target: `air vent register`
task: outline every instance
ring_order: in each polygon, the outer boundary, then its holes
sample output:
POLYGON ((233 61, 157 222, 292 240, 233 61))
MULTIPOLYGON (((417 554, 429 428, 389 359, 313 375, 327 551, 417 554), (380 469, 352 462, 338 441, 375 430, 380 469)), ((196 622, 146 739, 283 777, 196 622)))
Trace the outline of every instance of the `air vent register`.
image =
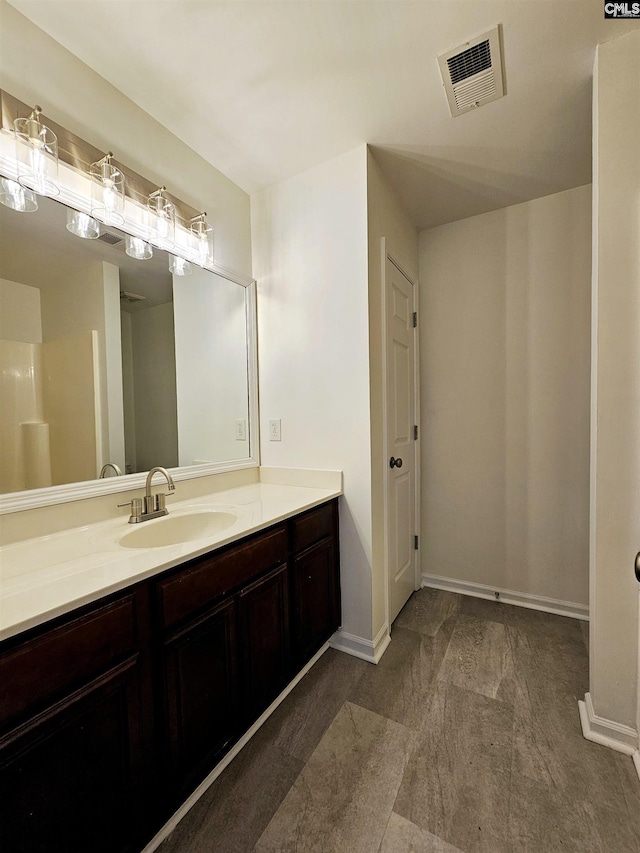
POLYGON ((503 74, 500 44, 499 26, 439 56, 438 61, 452 116, 457 116, 504 96, 503 74))

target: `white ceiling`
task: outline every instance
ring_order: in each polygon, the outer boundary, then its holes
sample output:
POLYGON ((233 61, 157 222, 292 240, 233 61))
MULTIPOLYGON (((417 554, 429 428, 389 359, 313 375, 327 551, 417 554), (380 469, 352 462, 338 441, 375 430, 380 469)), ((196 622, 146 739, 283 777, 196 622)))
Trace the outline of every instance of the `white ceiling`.
POLYGON ((117 0, 9 0, 20 11, 247 191, 278 182, 367 141, 416 225, 424 228, 587 183, 591 176, 591 79, 596 44, 626 33, 640 22, 603 20, 603 0, 291 0, 117 0), (507 96, 475 111, 451 119, 435 56, 496 25, 502 24, 507 96))

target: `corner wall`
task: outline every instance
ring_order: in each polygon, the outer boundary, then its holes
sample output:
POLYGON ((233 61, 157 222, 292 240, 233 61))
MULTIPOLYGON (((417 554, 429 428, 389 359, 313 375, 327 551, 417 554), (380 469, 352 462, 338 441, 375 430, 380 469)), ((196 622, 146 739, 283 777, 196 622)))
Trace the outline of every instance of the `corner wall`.
POLYGON ((344 491, 340 519, 343 632, 368 641, 372 639, 371 603, 372 571, 371 486, 367 254, 366 145, 362 146, 252 196, 252 225, 254 273, 258 283, 258 307, 261 433, 261 459, 264 466, 339 469, 344 472, 344 491), (281 442, 269 441, 270 419, 281 419, 281 442))
POLYGON ((387 621, 386 556, 384 530, 384 491, 386 487, 387 460, 384 454, 384 423, 386 415, 383 407, 384 381, 383 375, 384 323, 382 291, 382 274, 383 268, 382 237, 387 251, 414 282, 418 280, 418 234, 370 151, 368 151, 367 166, 368 258, 369 302, 369 359, 371 447, 372 540, 372 560, 373 572, 372 601, 373 636, 375 637, 387 621))
POLYGON ((420 236, 420 334, 422 385, 422 571, 428 583, 435 577, 491 590, 510 590, 530 597, 529 604, 547 598, 585 613, 588 596, 589 449, 591 211, 589 185, 422 232, 420 236))
POLYGON ((593 318, 592 355, 593 361, 591 475, 590 588, 592 612, 590 639, 590 691, 594 714, 615 739, 621 737, 638 749, 638 703, 639 589, 633 573, 633 560, 640 547, 640 163, 638 156, 640 135, 640 30, 598 46, 594 79, 594 209, 593 318))

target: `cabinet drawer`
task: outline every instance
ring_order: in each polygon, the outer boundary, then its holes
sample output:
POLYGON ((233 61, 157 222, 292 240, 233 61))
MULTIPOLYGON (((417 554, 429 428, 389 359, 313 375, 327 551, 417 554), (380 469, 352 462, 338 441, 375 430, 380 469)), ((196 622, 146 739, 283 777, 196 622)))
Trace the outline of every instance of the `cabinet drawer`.
POLYGON ((281 525, 240 545, 230 547, 227 551, 199 559, 189 567, 184 567, 176 574, 158 583, 157 592, 160 620, 163 627, 168 627, 207 607, 214 600, 232 589, 271 568, 287 560, 287 539, 285 526, 281 525))
POLYGON ((293 549, 296 553, 309 547, 334 532, 334 501, 314 509, 292 520, 293 549))
POLYGON ((129 594, 121 599, 93 610, 4 651, 0 647, 0 726, 29 712, 36 712, 64 693, 133 653, 136 647, 135 608, 134 594, 129 594))

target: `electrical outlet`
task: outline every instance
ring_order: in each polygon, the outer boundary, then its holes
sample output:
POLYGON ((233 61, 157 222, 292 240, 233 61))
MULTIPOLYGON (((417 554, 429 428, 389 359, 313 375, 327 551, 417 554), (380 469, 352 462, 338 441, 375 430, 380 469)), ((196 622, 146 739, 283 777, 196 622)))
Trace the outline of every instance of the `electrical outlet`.
POLYGON ((281 441, 281 420, 279 419, 269 420, 269 435, 270 441, 281 441))
POLYGON ((246 419, 237 419, 235 422, 235 440, 242 441, 246 440, 247 424, 246 419))

